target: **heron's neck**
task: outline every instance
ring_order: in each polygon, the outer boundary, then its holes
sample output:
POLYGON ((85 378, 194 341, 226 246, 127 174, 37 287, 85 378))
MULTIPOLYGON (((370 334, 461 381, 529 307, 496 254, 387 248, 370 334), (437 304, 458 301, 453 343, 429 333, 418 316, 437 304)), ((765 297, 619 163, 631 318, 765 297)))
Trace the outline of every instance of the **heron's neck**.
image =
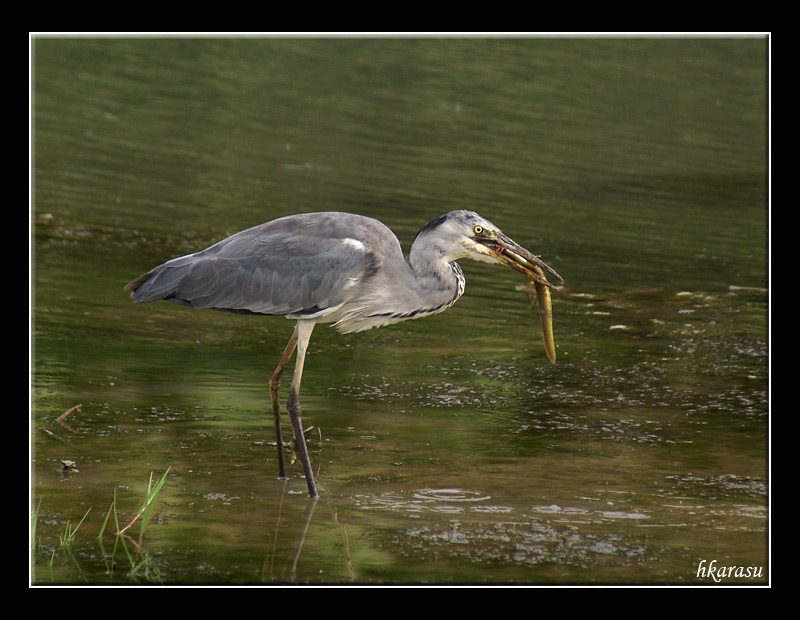
POLYGON ((416 303, 423 309, 422 314, 439 312, 451 306, 458 300, 465 290, 465 278, 459 265, 453 260, 448 260, 446 253, 433 246, 425 246, 419 247, 419 243, 415 243, 412 247, 409 257, 409 263, 414 276, 419 298, 416 303))

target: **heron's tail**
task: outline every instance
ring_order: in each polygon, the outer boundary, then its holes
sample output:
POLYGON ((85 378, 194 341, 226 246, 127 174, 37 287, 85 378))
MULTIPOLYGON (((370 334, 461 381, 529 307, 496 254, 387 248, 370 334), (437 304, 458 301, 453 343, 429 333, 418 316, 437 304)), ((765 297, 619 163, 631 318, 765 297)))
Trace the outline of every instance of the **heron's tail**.
POLYGON ((151 278, 153 274, 153 270, 150 271, 125 285, 124 290, 131 291, 133 297, 135 297, 137 292, 143 284, 147 282, 151 278))
POLYGON ((182 303, 188 303, 187 301, 175 298, 179 282, 178 274, 169 274, 165 272, 165 265, 161 265, 151 270, 125 285, 124 289, 130 291, 132 300, 137 303, 141 303, 162 300, 167 300, 182 303))

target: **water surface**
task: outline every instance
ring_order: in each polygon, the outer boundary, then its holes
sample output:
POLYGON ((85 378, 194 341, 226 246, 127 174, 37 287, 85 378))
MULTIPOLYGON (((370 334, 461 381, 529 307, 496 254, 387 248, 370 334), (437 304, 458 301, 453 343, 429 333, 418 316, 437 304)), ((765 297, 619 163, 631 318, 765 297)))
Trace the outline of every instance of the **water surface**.
POLYGON ((186 584, 352 583, 466 584, 716 584, 700 563, 762 568, 759 578, 725 578, 721 583, 762 584, 769 581, 768 215, 766 189, 766 41, 762 39, 51 39, 33 40, 34 200, 32 216, 31 507, 38 510, 30 576, 35 584, 153 583, 186 584), (323 497, 311 503, 297 462, 287 482, 278 481, 266 379, 292 331, 287 320, 190 310, 169 304, 132 305, 123 285, 160 262, 204 247, 243 228, 297 211, 344 210, 377 217, 394 229, 406 249, 422 224, 453 208, 474 208, 553 266, 567 281, 554 300, 558 365, 546 363, 534 303, 516 271, 464 261, 468 291, 455 307, 438 316, 344 337, 324 326, 315 330, 303 383, 304 421, 316 427, 310 449, 323 497), (142 503, 151 474, 170 471, 143 540, 148 569, 130 576, 130 563, 109 531, 96 540, 112 500, 126 523, 142 503), (58 537, 86 515, 71 545, 62 548, 58 537))

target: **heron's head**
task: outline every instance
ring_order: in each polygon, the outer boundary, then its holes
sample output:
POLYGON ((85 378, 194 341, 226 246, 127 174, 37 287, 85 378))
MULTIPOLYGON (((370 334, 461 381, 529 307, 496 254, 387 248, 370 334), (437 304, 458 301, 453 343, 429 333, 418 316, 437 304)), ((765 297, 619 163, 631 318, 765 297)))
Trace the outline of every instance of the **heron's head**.
POLYGON ((564 281, 557 272, 530 252, 502 233, 499 228, 478 214, 470 211, 460 210, 448 213, 430 222, 420 230, 412 246, 411 261, 416 268, 415 261, 421 250, 426 254, 432 252, 438 254, 447 262, 453 262, 463 257, 478 261, 507 265, 535 280, 549 285, 542 272, 550 275, 559 283, 564 281))

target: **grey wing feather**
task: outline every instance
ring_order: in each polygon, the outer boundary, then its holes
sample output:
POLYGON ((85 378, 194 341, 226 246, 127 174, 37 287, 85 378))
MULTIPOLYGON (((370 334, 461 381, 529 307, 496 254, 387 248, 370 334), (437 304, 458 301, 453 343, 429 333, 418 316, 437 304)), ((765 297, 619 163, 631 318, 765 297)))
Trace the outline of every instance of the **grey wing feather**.
POLYGON ((378 269, 381 260, 372 252, 342 242, 341 238, 282 230, 273 233, 266 224, 236 234, 203 251, 169 261, 127 285, 135 302, 144 302, 165 299, 202 308, 213 308, 273 315, 300 315, 317 313, 336 308, 346 301, 348 289, 378 269))

